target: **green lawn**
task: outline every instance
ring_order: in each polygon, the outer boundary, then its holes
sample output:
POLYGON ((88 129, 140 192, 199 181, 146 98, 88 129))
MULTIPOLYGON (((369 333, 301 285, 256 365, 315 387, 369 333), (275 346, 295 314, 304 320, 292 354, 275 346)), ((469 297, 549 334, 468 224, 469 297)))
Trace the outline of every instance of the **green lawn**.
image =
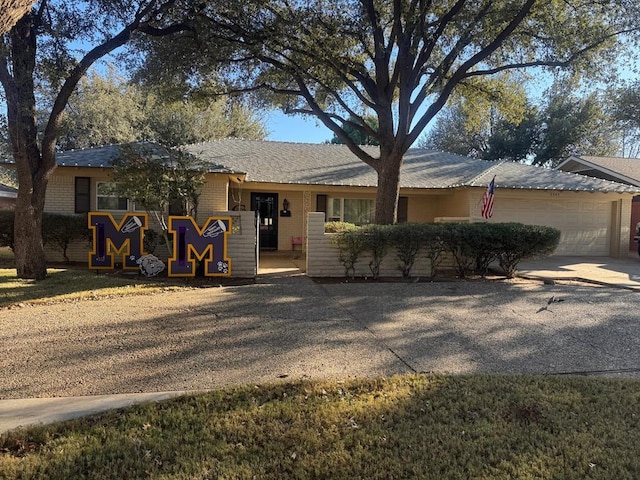
POLYGON ((640 479, 640 385, 639 381, 556 377, 406 375, 387 379, 249 386, 178 398, 157 404, 148 404, 61 424, 14 431, 0 437, 0 471, 5 479, 136 478, 173 479, 282 479, 286 478, 385 479, 411 478, 424 479, 640 479))

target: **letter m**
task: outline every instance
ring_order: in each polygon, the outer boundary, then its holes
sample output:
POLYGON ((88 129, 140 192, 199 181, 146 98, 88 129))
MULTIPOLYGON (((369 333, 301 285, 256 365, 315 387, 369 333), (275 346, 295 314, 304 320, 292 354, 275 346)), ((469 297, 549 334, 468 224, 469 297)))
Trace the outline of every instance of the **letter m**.
POLYGON ((231 233, 232 217, 209 217, 201 230, 192 217, 184 216, 171 216, 169 220, 169 233, 173 235, 173 254, 168 263, 168 276, 196 276, 196 259, 204 263, 204 276, 231 276, 231 261, 227 256, 227 235, 231 233))
POLYGON ((110 213, 90 212, 88 216, 88 228, 92 230, 93 242, 93 249, 89 254, 89 269, 113 269, 115 264, 115 257, 120 256, 123 269, 139 269, 136 260, 145 253, 143 249, 143 242, 144 232, 147 228, 147 214, 126 214, 120 223, 116 222, 110 213))

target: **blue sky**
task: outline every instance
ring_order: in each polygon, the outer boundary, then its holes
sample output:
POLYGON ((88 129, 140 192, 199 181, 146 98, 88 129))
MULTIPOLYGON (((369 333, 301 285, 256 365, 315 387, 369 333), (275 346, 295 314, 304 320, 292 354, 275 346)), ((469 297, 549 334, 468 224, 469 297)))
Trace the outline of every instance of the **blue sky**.
POLYGON ((333 137, 332 132, 319 122, 312 118, 305 118, 299 115, 287 115, 278 111, 271 111, 265 116, 264 121, 269 132, 267 140, 301 143, 323 143, 333 137))

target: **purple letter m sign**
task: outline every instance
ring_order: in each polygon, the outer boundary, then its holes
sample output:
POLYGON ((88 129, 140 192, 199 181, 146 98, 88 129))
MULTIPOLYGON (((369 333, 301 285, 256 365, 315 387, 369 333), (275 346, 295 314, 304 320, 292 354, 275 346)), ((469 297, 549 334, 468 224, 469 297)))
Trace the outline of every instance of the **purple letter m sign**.
POLYGON ((144 232, 147 228, 147 214, 126 214, 120 223, 116 222, 110 213, 90 212, 88 216, 88 226, 93 232, 93 250, 89 254, 89 269, 114 269, 114 256, 122 256, 122 269, 138 269, 137 259, 144 254, 143 249, 143 242, 144 232))
POLYGON ((227 236, 231 231, 231 217, 209 217, 201 230, 192 217, 173 217, 169 218, 169 233, 173 235, 173 255, 168 262, 168 276, 196 276, 196 259, 204 263, 204 276, 231 276, 231 262, 227 255, 227 236))

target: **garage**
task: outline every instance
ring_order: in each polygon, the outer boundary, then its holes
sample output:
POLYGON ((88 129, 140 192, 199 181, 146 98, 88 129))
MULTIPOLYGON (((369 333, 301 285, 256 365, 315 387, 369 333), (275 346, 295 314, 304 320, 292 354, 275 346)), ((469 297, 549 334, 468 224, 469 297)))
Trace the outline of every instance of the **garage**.
POLYGON ((546 198, 540 198, 536 195, 531 195, 531 199, 513 198, 496 198, 493 220, 499 222, 519 222, 527 224, 552 226, 561 230, 561 240, 555 255, 582 255, 607 256, 611 254, 611 243, 612 215, 614 202, 595 199, 593 194, 570 192, 545 192, 546 198))

